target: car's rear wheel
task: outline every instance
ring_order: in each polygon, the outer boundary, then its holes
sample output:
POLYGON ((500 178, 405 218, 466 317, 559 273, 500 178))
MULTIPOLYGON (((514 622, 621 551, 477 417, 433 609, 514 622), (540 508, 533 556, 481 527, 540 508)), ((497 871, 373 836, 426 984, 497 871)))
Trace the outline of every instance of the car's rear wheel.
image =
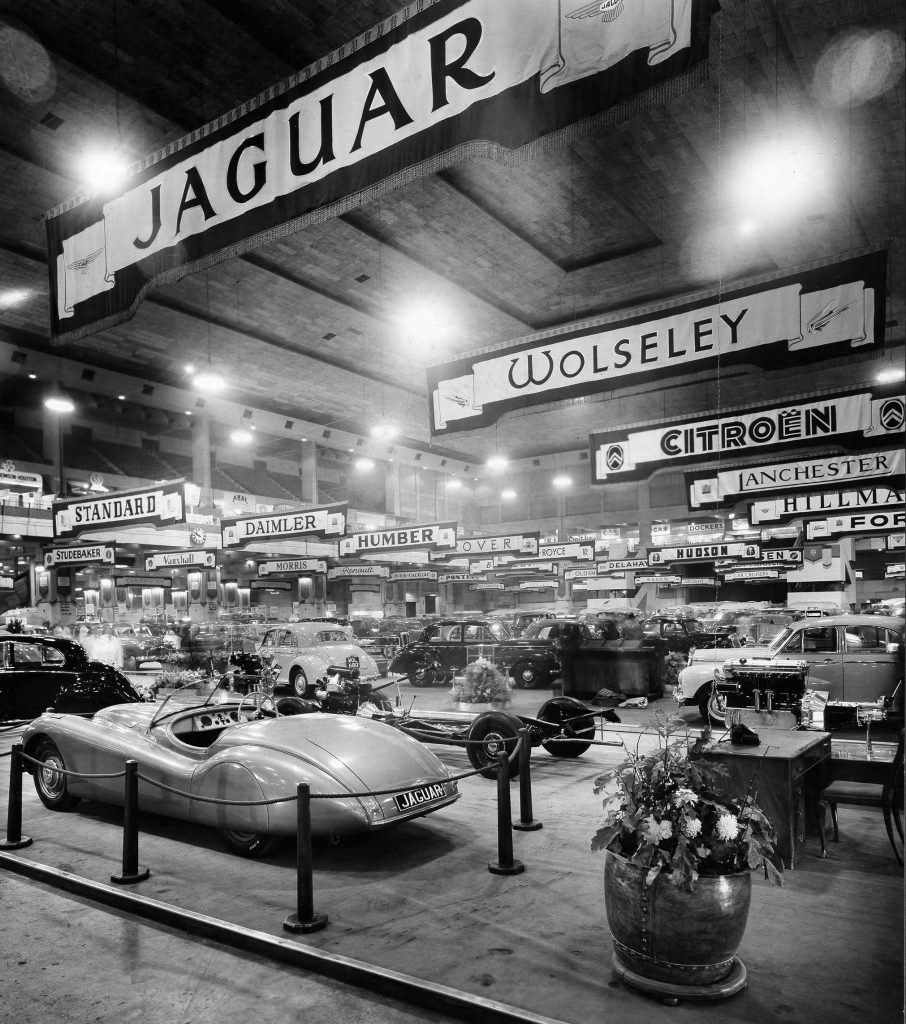
POLYGON ((410 674, 410 680, 413 686, 419 687, 426 686, 442 685, 448 674, 443 660, 435 650, 427 650, 420 654, 410 674))
POLYGON ((71 795, 68 789, 67 776, 62 772, 66 767, 64 760, 57 747, 52 741, 46 740, 38 746, 33 756, 40 762, 41 766, 34 769, 34 784, 38 795, 43 804, 50 809, 58 811, 66 811, 75 807, 79 802, 79 798, 71 795))
POLYGON ((549 683, 549 673, 536 663, 529 661, 522 661, 513 666, 512 673, 516 686, 530 689, 543 687, 549 683))
POLYGON ((306 674, 301 668, 296 667, 292 671, 290 677, 290 684, 296 696, 304 699, 307 693, 308 685, 306 674))
POLYGON ((726 697, 712 686, 707 686, 699 696, 698 705, 700 715, 707 722, 721 726, 725 725, 726 705, 726 697))
MULTIPOLYGON (((497 755, 502 752, 511 755, 518 740, 518 733, 523 724, 518 717, 507 712, 492 711, 480 714, 473 722, 469 729, 467 737, 467 753, 471 764, 486 778, 495 778, 497 773, 497 755)), ((512 757, 509 763, 509 777, 513 779, 518 773, 518 757, 512 757)))
POLYGON ((545 702, 535 716, 542 721, 557 726, 562 738, 549 737, 542 740, 541 744, 553 757, 568 758, 580 756, 588 750, 595 733, 595 719, 580 701, 567 697, 558 697, 545 702))
POLYGON ((222 828, 217 831, 221 840, 228 850, 241 856, 254 859, 266 857, 278 850, 282 844, 282 838, 265 834, 222 828))

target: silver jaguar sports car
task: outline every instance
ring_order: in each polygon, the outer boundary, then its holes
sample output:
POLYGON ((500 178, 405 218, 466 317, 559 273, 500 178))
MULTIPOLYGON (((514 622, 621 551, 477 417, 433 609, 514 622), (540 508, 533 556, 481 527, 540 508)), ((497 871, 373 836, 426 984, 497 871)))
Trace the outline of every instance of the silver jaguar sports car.
POLYGON ((121 771, 129 758, 138 761, 139 809, 215 827, 228 848, 244 856, 261 857, 273 851, 283 837, 296 835, 296 786, 307 782, 312 794, 350 794, 341 798, 311 799, 312 834, 333 836, 370 831, 433 812, 456 801, 461 795, 444 762, 417 740, 396 729, 370 719, 313 712, 265 717, 251 696, 216 704, 122 704, 105 708, 90 718, 48 712, 33 721, 23 733, 24 752, 41 764, 26 763, 41 801, 51 810, 70 810, 83 798, 121 806, 124 801, 124 778, 83 778, 57 769, 92 775, 121 771), (254 804, 283 797, 293 798, 276 804, 254 804), (201 798, 240 802, 213 803, 201 798))

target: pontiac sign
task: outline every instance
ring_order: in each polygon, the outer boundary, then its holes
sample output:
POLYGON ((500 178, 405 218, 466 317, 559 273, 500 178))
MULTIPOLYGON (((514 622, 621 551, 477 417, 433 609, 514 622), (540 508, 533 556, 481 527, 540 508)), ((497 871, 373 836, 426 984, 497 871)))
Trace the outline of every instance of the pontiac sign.
POLYGON ((320 537, 338 537, 345 534, 347 503, 343 502, 320 507, 282 513, 221 519, 222 544, 224 548, 242 546, 254 541, 283 539, 301 536, 320 537))
POLYGON ((101 497, 82 498, 53 502, 54 537, 75 535, 84 531, 126 527, 144 523, 163 525, 185 522, 185 506, 183 498, 183 479, 160 484, 155 487, 107 493, 101 497))

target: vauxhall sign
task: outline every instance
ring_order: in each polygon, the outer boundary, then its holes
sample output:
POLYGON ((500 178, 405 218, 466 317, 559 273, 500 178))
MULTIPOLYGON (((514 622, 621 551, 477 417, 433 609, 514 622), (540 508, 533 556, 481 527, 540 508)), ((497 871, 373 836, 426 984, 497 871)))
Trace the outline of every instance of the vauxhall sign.
POLYGON ((209 568, 214 568, 216 564, 214 551, 196 550, 189 550, 158 553, 145 557, 145 570, 151 572, 160 568, 170 568, 190 566, 201 566, 209 568))
POLYGON ((46 224, 51 280, 51 330, 73 339, 131 317, 146 290, 158 282, 179 280, 200 261, 213 264, 353 208, 377 194, 461 160, 481 155, 514 163, 551 144, 564 128, 638 96, 642 107, 690 87, 705 76, 712 0, 648 0, 644 5, 612 5, 609 18, 545 0, 419 0, 321 60, 135 166, 124 186, 114 195, 80 197, 48 214, 46 224))

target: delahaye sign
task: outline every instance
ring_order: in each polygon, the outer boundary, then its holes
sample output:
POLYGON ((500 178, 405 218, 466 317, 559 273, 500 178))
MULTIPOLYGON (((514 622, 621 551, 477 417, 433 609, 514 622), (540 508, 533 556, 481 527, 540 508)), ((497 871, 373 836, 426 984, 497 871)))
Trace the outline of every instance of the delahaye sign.
POLYGON ((263 539, 272 540, 304 536, 321 537, 338 537, 345 534, 347 506, 345 502, 315 508, 303 509, 285 513, 221 519, 222 547, 227 548, 240 546, 263 539))
POLYGON ((83 498, 52 502, 54 537, 64 537, 94 530, 105 530, 115 527, 121 528, 140 524, 165 525, 177 524, 185 521, 184 480, 174 480, 149 488, 106 493, 103 497, 83 498))

